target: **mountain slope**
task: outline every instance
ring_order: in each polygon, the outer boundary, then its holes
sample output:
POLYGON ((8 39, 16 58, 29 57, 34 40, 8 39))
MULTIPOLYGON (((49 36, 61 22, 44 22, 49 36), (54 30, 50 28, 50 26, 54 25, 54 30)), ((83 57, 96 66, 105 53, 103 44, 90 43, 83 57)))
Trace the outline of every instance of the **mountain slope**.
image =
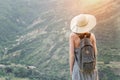
MULTIPOLYGON (((70 31, 69 27, 70 21, 74 16, 79 14, 81 10, 80 9, 82 8, 71 6, 71 5, 75 4, 73 3, 67 5, 68 0, 63 0, 59 1, 55 0, 40 0, 42 1, 37 0, 31 1, 33 0, 17 0, 15 1, 7 0, 5 1, 1 1, 1 5, 0 12, 1 10, 0 21, 1 22, 0 29, 0 34, 1 32, 0 39, 0 45, 1 43, 0 52, 0 63, 9 65, 14 64, 19 65, 17 64, 28 66, 35 66, 41 77, 42 77, 43 74, 43 79, 47 78, 46 80, 50 77, 50 80, 56 80, 56 78, 62 79, 63 80, 67 80, 69 76, 69 54, 68 47, 69 49, 68 39, 70 31)), ((110 1, 108 5, 104 6, 106 4, 103 4, 91 10, 85 11, 85 13, 88 13, 93 14, 97 17, 98 21, 98 22, 97 26, 91 31, 96 35, 98 50, 99 55, 98 56, 98 60, 103 62, 110 61, 120 61, 119 58, 120 57, 119 52, 120 51, 119 46, 120 42, 119 40, 120 38, 119 33, 120 29, 119 27, 120 15, 119 10, 120 6, 118 5, 119 1, 111 2, 114 0, 108 0, 110 1), (107 11, 105 10, 109 8, 107 11)), ((37 76, 32 76, 31 74, 30 78, 34 78, 40 80, 37 76)), ((98 64, 101 72, 102 70, 101 64, 98 64)), ((35 70, 35 74, 39 74, 35 70)), ((72 1, 70 0, 69 4, 72 1)), ((26 68, 25 71, 27 72, 26 68)), ((14 68, 13 71, 14 73, 14 68)))

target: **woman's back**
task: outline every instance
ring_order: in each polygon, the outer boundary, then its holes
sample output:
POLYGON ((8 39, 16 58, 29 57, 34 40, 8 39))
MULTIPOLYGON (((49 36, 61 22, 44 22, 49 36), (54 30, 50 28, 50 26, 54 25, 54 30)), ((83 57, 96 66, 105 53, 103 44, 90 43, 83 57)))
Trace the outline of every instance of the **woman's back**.
MULTIPOLYGON (((96 68, 93 72, 89 73, 87 73, 81 72, 77 62, 76 57, 79 57, 80 58, 79 55, 80 54, 79 49, 80 45, 81 47, 80 42, 82 38, 83 38, 84 34, 90 34, 90 39, 94 46, 94 41, 95 41, 93 37, 95 37, 93 33, 81 33, 83 34, 70 33, 75 37, 72 37, 74 42, 74 51, 75 59, 74 63, 72 76, 72 80, 98 80, 98 76, 97 73, 98 73, 96 68)), ((79 60, 80 60, 80 59, 79 59, 79 60)))
MULTIPOLYGON (((82 38, 82 37, 85 33, 78 34, 74 33, 71 33, 71 36, 74 36, 72 37, 74 41, 74 48, 79 48, 80 46, 80 42, 82 38)), ((95 37, 93 33, 91 33, 90 39, 93 45, 94 45, 95 37)), ((88 34, 90 33, 88 32, 87 32, 88 34)))

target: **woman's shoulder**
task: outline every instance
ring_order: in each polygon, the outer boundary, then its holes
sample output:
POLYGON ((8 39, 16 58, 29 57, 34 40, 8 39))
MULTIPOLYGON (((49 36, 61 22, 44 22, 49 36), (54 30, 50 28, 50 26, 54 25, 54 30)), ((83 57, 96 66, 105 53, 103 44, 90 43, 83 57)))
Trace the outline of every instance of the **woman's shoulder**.
POLYGON ((92 32, 90 37, 92 41, 92 42, 96 42, 95 34, 93 33, 92 32))
POLYGON ((95 34, 91 32, 92 33, 90 33, 92 38, 95 38, 95 34))
POLYGON ((71 32, 70 34, 70 38, 71 36, 72 38, 77 36, 78 35, 73 32, 71 32))
MULTIPOLYGON (((74 38, 78 38, 78 35, 76 33, 72 32, 71 32, 69 37, 73 39, 74 38)), ((92 40, 93 39, 95 39, 95 34, 91 32, 90 32, 92 40)))

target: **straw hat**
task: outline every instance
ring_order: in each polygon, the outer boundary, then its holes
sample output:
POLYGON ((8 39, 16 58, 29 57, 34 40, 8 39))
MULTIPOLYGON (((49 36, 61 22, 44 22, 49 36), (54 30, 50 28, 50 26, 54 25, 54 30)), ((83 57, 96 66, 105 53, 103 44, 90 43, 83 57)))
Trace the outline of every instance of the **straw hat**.
POLYGON ((72 31, 73 32, 78 33, 82 33, 87 32, 94 28, 96 24, 96 20, 95 16, 88 14, 81 14, 79 15, 74 17, 71 21, 70 27, 72 31))

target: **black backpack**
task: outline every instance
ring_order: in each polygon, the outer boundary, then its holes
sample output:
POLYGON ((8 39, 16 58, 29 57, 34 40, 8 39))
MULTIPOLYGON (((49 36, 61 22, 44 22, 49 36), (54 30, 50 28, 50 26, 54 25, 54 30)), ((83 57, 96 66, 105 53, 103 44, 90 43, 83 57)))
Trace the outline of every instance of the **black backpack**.
POLYGON ((83 37, 80 42, 80 49, 78 50, 80 50, 79 54, 80 52, 79 57, 78 63, 80 70, 81 71, 86 72, 90 72, 94 70, 95 68, 96 62, 96 58, 94 49, 91 41, 90 40, 90 35, 92 34, 88 33, 84 33, 86 34, 83 34, 83 37))

